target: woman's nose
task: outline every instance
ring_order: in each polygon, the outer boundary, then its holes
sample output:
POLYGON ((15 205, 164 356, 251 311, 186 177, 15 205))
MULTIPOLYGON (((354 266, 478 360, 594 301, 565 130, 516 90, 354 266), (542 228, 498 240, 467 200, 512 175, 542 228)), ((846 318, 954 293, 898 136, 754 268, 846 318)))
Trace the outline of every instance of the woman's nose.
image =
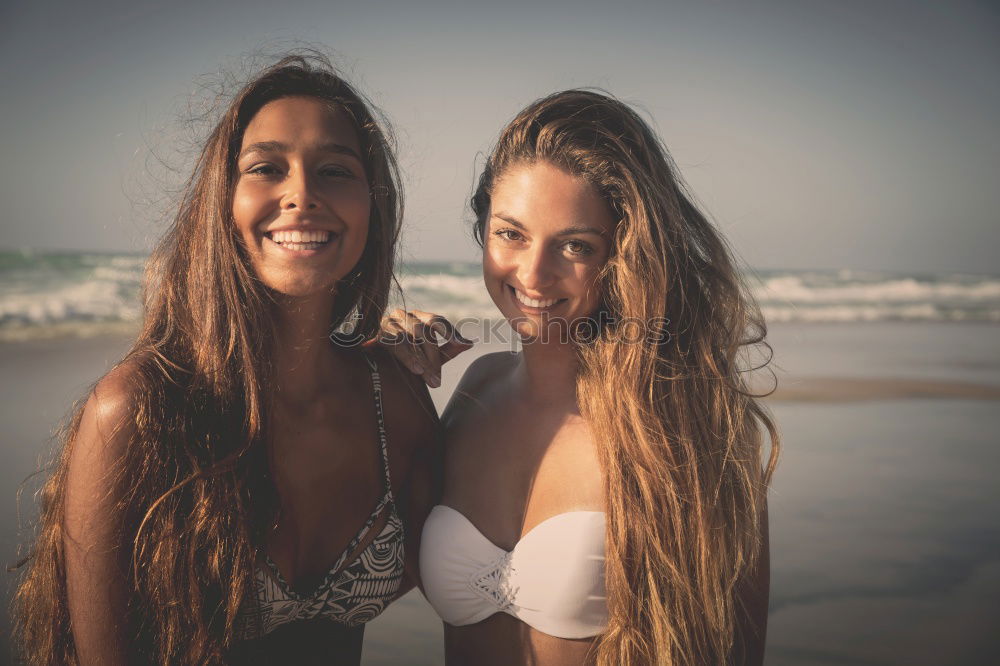
POLYGON ((521 261, 518 270, 518 280, 525 289, 540 290, 550 286, 555 280, 555 274, 552 259, 545 250, 545 248, 536 246, 524 252, 521 257, 521 261))
POLYGON ((281 202, 281 210, 310 210, 319 206, 312 180, 306 172, 298 171, 289 174, 286 180, 287 187, 281 202))

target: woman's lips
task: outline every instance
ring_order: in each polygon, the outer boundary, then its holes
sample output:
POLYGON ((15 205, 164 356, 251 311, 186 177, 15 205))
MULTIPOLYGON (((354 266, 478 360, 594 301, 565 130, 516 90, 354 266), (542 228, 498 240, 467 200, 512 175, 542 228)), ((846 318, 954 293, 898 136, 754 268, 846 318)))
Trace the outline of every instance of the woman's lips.
POLYGON ((312 256, 332 245, 340 238, 339 234, 326 230, 283 230, 271 232, 265 232, 264 237, 269 243, 294 256, 312 256))
POLYGON ((538 313, 550 311, 567 300, 566 298, 532 299, 512 286, 508 284, 507 287, 510 291, 514 301, 521 310, 531 313, 538 313))

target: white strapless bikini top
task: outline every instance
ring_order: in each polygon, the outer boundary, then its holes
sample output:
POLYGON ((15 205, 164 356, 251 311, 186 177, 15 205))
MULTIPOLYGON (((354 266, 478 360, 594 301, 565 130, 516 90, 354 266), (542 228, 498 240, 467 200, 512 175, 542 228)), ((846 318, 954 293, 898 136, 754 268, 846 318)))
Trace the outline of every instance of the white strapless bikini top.
POLYGON ((571 639, 595 636, 606 628, 607 616, 604 569, 605 517, 604 512, 576 511, 556 515, 539 524, 521 538, 512 551, 508 552, 493 544, 460 511, 438 504, 431 511, 424 525, 420 553, 420 571, 426 597, 444 621, 455 626, 477 623, 498 612, 508 613, 537 630, 556 637, 571 639))

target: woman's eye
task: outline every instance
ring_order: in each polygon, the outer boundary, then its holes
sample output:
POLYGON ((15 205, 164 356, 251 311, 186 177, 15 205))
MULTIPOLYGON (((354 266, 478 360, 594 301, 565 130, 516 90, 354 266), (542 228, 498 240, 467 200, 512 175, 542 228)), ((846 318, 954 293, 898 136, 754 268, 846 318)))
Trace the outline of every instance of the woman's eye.
POLYGON ((245 174, 267 176, 278 174, 279 171, 275 165, 264 163, 255 165, 245 170, 245 174))
POLYGON ((583 256, 584 255, 588 255, 593 253, 593 248, 588 244, 582 241, 576 240, 570 240, 563 246, 568 250, 570 254, 583 256))
POLYGON ((521 236, 518 232, 512 229, 500 229, 492 233, 503 240, 512 241, 520 240, 521 236))
POLYGON ((331 165, 321 168, 320 173, 321 175, 326 177, 345 178, 354 178, 354 173, 346 167, 338 165, 331 165))

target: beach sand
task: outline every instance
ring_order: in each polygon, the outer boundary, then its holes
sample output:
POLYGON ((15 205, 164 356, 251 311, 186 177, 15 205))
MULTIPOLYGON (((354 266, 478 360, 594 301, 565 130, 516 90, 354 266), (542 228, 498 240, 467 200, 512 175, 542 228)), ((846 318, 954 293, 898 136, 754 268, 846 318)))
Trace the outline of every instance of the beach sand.
MULTIPOLYGON (((987 664, 1000 648, 1000 520, 1000 495, 994 477, 1000 466, 1000 408, 1000 327, 987 324, 874 323, 870 324, 788 324, 772 326, 768 337, 775 349, 778 390, 766 401, 779 421, 784 447, 771 498, 772 593, 767 664, 987 664)), ((51 448, 51 435, 71 405, 128 348, 128 339, 117 337, 0 344, 0 422, 4 460, 0 480, 0 549, 7 563, 15 561, 18 542, 15 490, 51 448)), ((441 664, 441 623, 417 591, 400 600, 367 627, 364 664, 441 664)), ((440 388, 431 391, 438 408, 442 410, 466 366, 479 355, 508 348, 500 343, 480 344, 445 367, 440 388)), ((38 478, 28 483, 22 514, 33 515, 31 492, 38 486, 38 478)), ((756 377, 755 386, 770 386, 767 377, 756 377)), ((5 591, 9 593, 14 576, 6 576, 5 591)), ((7 641, 6 620, 0 641, 7 641)))

